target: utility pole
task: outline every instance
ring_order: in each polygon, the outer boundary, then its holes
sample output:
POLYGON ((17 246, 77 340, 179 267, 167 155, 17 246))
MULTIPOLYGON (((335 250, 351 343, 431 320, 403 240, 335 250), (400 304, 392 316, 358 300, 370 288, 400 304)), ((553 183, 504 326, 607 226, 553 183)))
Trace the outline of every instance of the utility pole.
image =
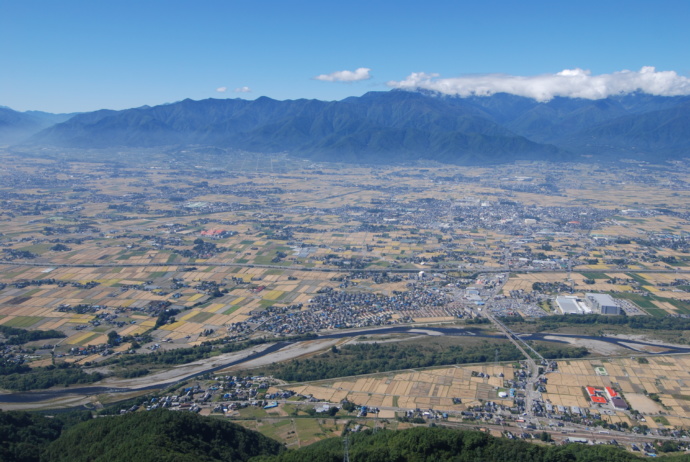
POLYGON ((344 457, 343 461, 346 462, 350 462, 349 455, 349 446, 347 434, 344 439, 344 457))

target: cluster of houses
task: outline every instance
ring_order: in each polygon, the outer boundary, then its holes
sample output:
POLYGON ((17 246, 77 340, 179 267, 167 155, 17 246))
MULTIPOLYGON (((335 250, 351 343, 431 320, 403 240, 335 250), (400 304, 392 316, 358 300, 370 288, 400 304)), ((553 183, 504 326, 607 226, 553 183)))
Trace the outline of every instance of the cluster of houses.
POLYGON ((305 309, 299 304, 283 307, 274 307, 256 312, 239 326, 232 328, 244 330, 247 326, 253 326, 257 330, 271 332, 277 335, 300 334, 335 328, 358 327, 387 325, 412 321, 411 315, 418 315, 426 310, 437 308, 443 309, 451 302, 451 298, 444 292, 419 285, 413 285, 409 291, 396 291, 389 296, 378 293, 350 292, 327 290, 311 299, 305 309))

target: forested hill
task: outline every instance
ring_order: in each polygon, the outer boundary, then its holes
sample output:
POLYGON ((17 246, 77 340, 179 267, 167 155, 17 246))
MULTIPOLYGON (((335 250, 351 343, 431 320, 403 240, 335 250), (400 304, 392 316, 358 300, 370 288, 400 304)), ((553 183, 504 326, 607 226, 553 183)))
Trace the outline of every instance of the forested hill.
POLYGON ((80 462, 91 462, 174 461, 178 462, 245 461, 256 455, 279 453, 283 448, 279 443, 258 433, 220 419, 204 418, 192 413, 159 410, 150 412, 142 412, 113 417, 104 417, 72 427, 46 448, 45 459, 49 461, 80 462))
POLYGON ((221 419, 204 417, 192 413, 159 410, 148 412, 131 413, 121 416, 105 416, 78 423, 73 419, 67 421, 61 413, 53 419, 22 412, 0 412, 0 461, 5 462, 137 462, 233 462, 246 461, 257 455, 277 455, 284 449, 280 443, 248 429, 221 419))
POLYGON ((264 97, 249 101, 239 99, 194 101, 186 100, 172 104, 119 111, 98 111, 79 115, 38 133, 29 141, 36 144, 78 148, 141 147, 188 145, 198 144, 265 153, 287 152, 294 155, 320 160, 380 163, 395 162, 425 158, 449 163, 492 162, 520 159, 538 159, 561 160, 567 154, 555 146, 533 142, 490 120, 482 110, 445 99, 404 91, 374 92, 336 102, 309 100, 279 101, 264 97))
MULTIPOLYGON (((344 458, 343 438, 331 438, 297 450, 285 450, 279 442, 218 417, 203 417, 189 412, 158 410, 92 419, 88 412, 59 414, 52 418, 24 412, 0 412, 0 461, 5 462, 135 462, 139 461, 152 462, 340 462, 344 458)), ((546 445, 492 437, 484 433, 440 427, 417 427, 407 430, 351 433, 348 437, 350 460, 358 462, 450 461, 573 462, 634 462, 644 460, 613 445, 546 445)), ((662 461, 688 461, 687 456, 667 457, 657 458, 662 461)))
MULTIPOLYGON (((349 437, 349 460, 359 462, 404 462, 408 461, 431 462, 610 462, 635 462, 644 460, 620 448, 609 445, 599 445, 591 446, 579 444, 557 445, 542 445, 504 438, 496 438, 477 431, 465 431, 441 427, 419 427, 401 431, 381 431, 374 434, 369 432, 353 434, 349 437)), ((251 462, 339 462, 343 460, 344 445, 341 438, 332 438, 295 451, 288 451, 276 456, 254 458, 251 462)), ((663 461, 687 461, 686 455, 674 457, 660 457, 655 460, 663 461)))
POLYGON ((662 97, 639 93, 613 96, 603 99, 554 98, 547 102, 506 94, 463 98, 420 92, 394 90, 374 92, 337 101, 324 101, 303 99, 280 101, 265 97, 254 100, 226 99, 187 100, 153 107, 146 106, 118 111, 102 110, 77 115, 41 130, 45 125, 28 125, 26 113, 17 113, 5 108, 5 116, 0 119, 0 145, 21 142, 27 145, 93 149, 164 147, 181 150, 192 145, 265 153, 283 153, 322 161, 386 163, 427 159, 446 163, 469 164, 508 162, 516 160, 581 160, 590 156, 604 160, 631 158, 653 161, 686 157, 690 146, 690 96, 662 97))

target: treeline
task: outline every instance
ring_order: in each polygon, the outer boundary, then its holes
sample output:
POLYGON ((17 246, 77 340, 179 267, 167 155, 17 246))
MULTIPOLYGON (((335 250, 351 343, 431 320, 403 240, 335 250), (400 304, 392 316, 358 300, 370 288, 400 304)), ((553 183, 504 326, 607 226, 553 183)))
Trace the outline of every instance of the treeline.
MULTIPOLYGON (((637 462, 645 460, 620 448, 608 445, 593 445, 571 444, 560 446, 531 444, 523 441, 492 437, 488 434, 476 431, 466 431, 440 427, 419 427, 401 431, 380 431, 374 434, 369 431, 349 435, 348 447, 349 459, 358 462, 401 462, 405 461, 462 462, 503 462, 507 461, 522 462, 637 462)), ((330 438, 298 450, 285 452, 276 456, 257 457, 251 462, 341 462, 344 458, 344 445, 341 438, 330 438)), ((676 457, 661 457, 656 460, 679 462, 688 459, 683 456, 676 457)))
POLYGON ((219 354, 240 351, 261 344, 285 341, 295 341, 312 339, 316 337, 313 333, 299 336, 280 338, 272 338, 256 339, 239 342, 228 342, 218 341, 206 342, 200 345, 192 347, 165 351, 157 351, 153 353, 145 354, 140 354, 120 355, 107 360, 100 363, 99 366, 103 366, 112 365, 116 367, 125 369, 137 366, 141 368, 148 367, 178 365, 185 364, 214 356, 219 354))
MULTIPOLYGON (((532 322, 536 324, 538 330, 545 330, 554 329, 566 325, 608 325, 627 326, 634 329, 663 330, 686 330, 690 329, 690 319, 684 318, 668 317, 640 316, 614 316, 594 314, 589 314, 585 315, 574 315, 552 316, 543 317, 532 322)), ((521 318, 512 316, 514 317, 502 317, 501 321, 506 324, 512 324, 523 322, 521 318)))
POLYGON ((0 344, 15 345, 21 345, 32 341, 57 338, 65 338, 66 334, 56 330, 49 330, 45 331, 37 330, 28 330, 6 326, 0 325, 0 334, 5 338, 4 342, 0 340, 0 344))
POLYGON ((152 366, 159 365, 164 366, 185 364, 210 357, 214 350, 214 346, 204 345, 197 346, 166 351, 157 351, 152 353, 146 354, 119 355, 118 357, 107 360, 100 363, 101 366, 110 365, 123 368, 128 368, 134 366, 152 366))
POLYGON ((339 350, 334 348, 327 352, 310 359, 278 363, 252 370, 250 374, 259 374, 270 375, 288 381, 300 382, 396 370, 446 365, 472 363, 481 363, 494 360, 498 351, 498 361, 507 361, 523 359, 522 354, 508 341, 484 342, 472 345, 446 345, 430 340, 424 343, 416 343, 412 345, 371 343, 346 345, 339 350))
POLYGON ((21 362, 12 361, 4 358, 0 358, 0 376, 4 375, 13 374, 18 374, 28 372, 32 369, 29 366, 21 362))
POLYGON ((49 388, 55 386, 68 386, 78 384, 91 384, 104 378, 103 374, 97 372, 91 373, 86 373, 78 366, 67 363, 62 363, 43 367, 30 368, 22 365, 20 370, 13 372, 9 369, 4 370, 9 373, 0 376, 0 389, 4 389, 14 391, 25 391, 49 388))
MULTIPOLYGON (((120 355, 99 363, 99 367, 111 365, 115 367, 114 375, 124 378, 132 378, 144 376, 150 373, 149 367, 161 366, 161 367, 184 364, 208 358, 214 355, 239 351, 261 344, 279 341, 293 341, 309 339, 315 337, 312 333, 306 335, 287 338, 259 339, 233 343, 223 343, 219 341, 208 342, 198 346, 148 354, 120 355)), ((49 366, 32 368, 25 364, 0 359, 0 389, 15 391, 28 391, 49 388, 55 386, 65 386, 90 384, 101 380, 106 376, 99 372, 87 373, 80 366, 65 362, 49 366)))
MULTIPOLYGON (((401 344, 370 343, 346 345, 339 349, 334 347, 329 351, 307 360, 295 360, 283 363, 277 363, 251 370, 251 374, 271 375, 286 381, 299 382, 398 370, 458 364, 479 363, 494 361, 511 361, 524 359, 523 355, 509 342, 502 340, 489 342, 485 340, 478 344, 460 345, 448 345, 429 339, 424 343, 401 344)), ((581 358, 590 354, 586 348, 561 345, 536 344, 534 348, 543 356, 550 359, 571 358, 581 358)))
POLYGON ((586 347, 577 347, 561 345, 548 345, 540 343, 536 344, 532 345, 535 350, 541 354, 544 358, 551 359, 574 358, 582 358, 590 354, 586 347))

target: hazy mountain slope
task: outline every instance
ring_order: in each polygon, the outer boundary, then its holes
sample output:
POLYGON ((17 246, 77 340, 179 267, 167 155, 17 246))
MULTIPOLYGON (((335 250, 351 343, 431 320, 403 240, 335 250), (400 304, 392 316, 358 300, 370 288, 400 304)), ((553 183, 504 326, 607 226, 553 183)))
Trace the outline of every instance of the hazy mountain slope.
POLYGON ((540 103, 533 99, 506 94, 498 94, 488 97, 454 98, 460 104, 470 104, 482 110, 494 121, 504 126, 513 132, 537 142, 571 146, 569 139, 572 135, 606 124, 618 118, 639 116, 655 111, 676 108, 690 101, 690 97, 665 97, 636 93, 627 95, 620 95, 597 100, 558 97, 546 102, 540 103))
POLYGON ((410 92, 370 92, 359 98, 350 98, 337 102, 310 100, 278 101, 263 97, 254 101, 238 100, 222 100, 186 101, 149 108, 141 108, 122 111, 102 111, 77 116, 64 123, 55 125, 33 137, 31 142, 69 147, 96 148, 115 146, 145 147, 166 145, 203 144, 265 152, 286 152, 322 160, 343 160, 381 162, 424 158, 440 160, 445 162, 502 159, 513 156, 520 158, 550 158, 564 154, 558 148, 538 144, 516 135, 506 128, 486 118, 483 112, 470 106, 450 104, 447 100, 410 92))
POLYGON ((68 120, 74 114, 53 114, 37 111, 18 112, 9 108, 0 106, 0 145, 10 145, 20 142, 34 134, 52 125, 68 120))
POLYGON ((621 155, 626 154, 635 154, 639 157, 647 159, 655 159, 690 155, 690 101, 672 108, 636 115, 622 117, 580 132, 574 136, 561 142, 580 151, 588 150, 595 154, 621 155))
POLYGON ((520 159, 537 160, 578 159, 581 154, 597 154, 608 158, 641 156, 654 160, 654 152, 663 153, 662 157, 686 155, 690 130, 690 97, 662 97, 643 94, 621 95, 599 100, 556 98, 546 102, 505 94, 482 97, 459 98, 424 92, 384 91, 332 102, 305 99, 282 101, 261 97, 253 101, 230 99, 186 100, 170 104, 117 111, 104 110, 78 115, 48 128, 30 138, 33 144, 79 148, 140 147, 201 145, 261 152, 284 152, 313 159, 358 162, 393 162, 424 159, 453 163, 493 163, 520 159))

